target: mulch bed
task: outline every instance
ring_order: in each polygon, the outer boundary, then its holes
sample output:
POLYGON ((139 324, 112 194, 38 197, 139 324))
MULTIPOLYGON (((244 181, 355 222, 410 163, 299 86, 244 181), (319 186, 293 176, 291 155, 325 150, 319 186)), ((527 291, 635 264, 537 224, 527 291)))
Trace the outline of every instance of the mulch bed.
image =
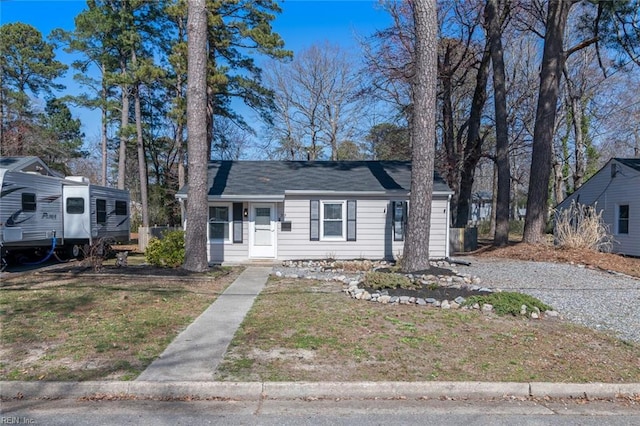
MULTIPOLYGON (((119 275, 142 276, 175 277, 195 277, 202 276, 206 273, 199 273, 193 272, 180 268, 163 268, 146 265, 133 265, 124 267, 104 266, 97 271, 91 266, 74 265, 72 266, 64 266, 57 268, 52 268, 45 270, 39 272, 41 273, 81 275, 119 275)), ((213 267, 207 272, 214 272, 219 269, 213 267)))
MULTIPOLYGON (((440 301, 445 300, 453 300, 460 296, 466 298, 477 295, 486 295, 486 292, 482 292, 465 287, 459 288, 441 286, 434 288, 434 285, 423 285, 418 289, 390 288, 386 290, 389 296, 406 296, 425 299, 432 298, 440 301)), ((427 275, 442 276, 452 276, 456 274, 450 269, 433 266, 429 269, 424 271, 416 271, 411 274, 415 276, 427 275)), ((364 286, 363 288, 370 293, 379 292, 373 288, 364 286)), ((392 273, 391 269, 381 269, 375 270, 379 272, 387 272, 392 273)))

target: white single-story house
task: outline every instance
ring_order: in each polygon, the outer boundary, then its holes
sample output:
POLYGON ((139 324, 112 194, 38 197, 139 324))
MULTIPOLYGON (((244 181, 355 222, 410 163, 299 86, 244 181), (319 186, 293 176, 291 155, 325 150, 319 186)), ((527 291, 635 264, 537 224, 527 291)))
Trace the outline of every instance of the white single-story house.
MULTIPOLYGON (((257 259, 287 260, 300 259, 392 259, 402 253, 406 227, 412 163, 397 161, 213 161, 208 164, 209 193, 208 259, 212 263, 231 263, 257 259)), ((431 259, 446 258, 449 254, 449 203, 452 192, 441 178, 435 174, 429 249, 431 259)), ((184 187, 175 196, 181 201, 184 226, 188 188, 184 187)))
POLYGON ((597 210, 602 213, 602 219, 608 225, 614 239, 612 248, 612 252, 633 256, 640 256, 640 158, 613 158, 585 183, 555 208, 561 210, 570 206, 573 201, 585 205, 596 206, 597 210))

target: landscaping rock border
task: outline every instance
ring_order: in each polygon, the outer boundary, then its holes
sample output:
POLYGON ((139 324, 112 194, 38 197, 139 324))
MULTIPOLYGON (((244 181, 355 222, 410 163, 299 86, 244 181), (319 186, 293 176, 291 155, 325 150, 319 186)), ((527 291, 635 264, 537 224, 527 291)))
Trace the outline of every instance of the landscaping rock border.
MULTIPOLYGON (((377 303, 395 305, 413 305, 445 309, 478 310, 484 313, 493 313, 493 306, 489 304, 465 306, 466 298, 459 295, 453 300, 392 295, 386 290, 370 291, 363 287, 363 280, 366 273, 372 271, 387 271, 394 266, 393 262, 364 260, 347 261, 331 260, 289 260, 283 262, 282 267, 274 267, 273 275, 286 278, 331 281, 343 283, 343 292, 354 299, 377 303)), ((415 274, 402 274, 413 282, 425 286, 433 285, 442 288, 458 289, 481 294, 502 291, 482 286, 482 281, 480 277, 462 273, 455 269, 455 264, 442 260, 430 262, 435 273, 415 274)), ((558 317, 559 313, 555 311, 540 312, 537 308, 532 312, 527 312, 527 305, 522 305, 520 314, 535 319, 541 319, 545 317, 558 317)))

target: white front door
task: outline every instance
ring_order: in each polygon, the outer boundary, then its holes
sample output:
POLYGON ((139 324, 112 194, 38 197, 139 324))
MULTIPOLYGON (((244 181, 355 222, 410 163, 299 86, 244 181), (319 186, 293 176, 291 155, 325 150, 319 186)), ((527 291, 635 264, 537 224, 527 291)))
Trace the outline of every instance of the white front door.
POLYGON ((275 217, 276 211, 274 204, 251 204, 250 229, 250 235, 251 257, 258 258, 276 258, 276 221, 275 217))

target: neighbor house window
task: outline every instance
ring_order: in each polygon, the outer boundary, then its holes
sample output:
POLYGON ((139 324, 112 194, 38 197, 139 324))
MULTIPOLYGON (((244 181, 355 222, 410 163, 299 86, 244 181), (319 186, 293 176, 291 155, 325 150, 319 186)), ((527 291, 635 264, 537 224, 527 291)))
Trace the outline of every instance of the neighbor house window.
POLYGON ((37 208, 36 199, 36 195, 33 193, 22 193, 21 197, 22 205, 22 211, 25 212, 35 212, 37 208))
POLYGON ((618 205, 618 234, 629 234, 629 205, 618 205))
POLYGON ((96 205, 97 223, 100 224, 106 224, 107 222, 107 215, 106 200, 104 199, 96 199, 96 205))
POLYGON ((66 201, 66 213, 71 214, 83 214, 85 210, 85 200, 82 198, 68 198, 66 201))
POLYGON ((230 241, 230 221, 231 223, 230 210, 231 210, 229 206, 209 206, 209 239, 221 241, 230 241))

